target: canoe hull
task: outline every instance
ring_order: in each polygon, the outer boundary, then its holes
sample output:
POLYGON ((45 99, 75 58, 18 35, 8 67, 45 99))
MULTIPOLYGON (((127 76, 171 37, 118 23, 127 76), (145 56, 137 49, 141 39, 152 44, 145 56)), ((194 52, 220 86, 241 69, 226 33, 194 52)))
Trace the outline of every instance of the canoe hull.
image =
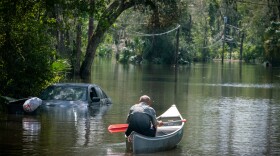
POLYGON ((134 142, 132 146, 133 152, 134 153, 138 154, 139 153, 151 153, 169 150, 175 148, 177 145, 181 140, 183 136, 183 128, 179 131, 169 136, 159 137, 154 137, 156 138, 149 137, 149 138, 139 134, 134 134, 133 141, 134 142))
MULTIPOLYGON (((184 124, 183 122, 178 125, 179 126, 171 126, 159 127, 158 130, 158 131, 167 132, 169 133, 167 133, 163 135, 159 135, 158 132, 156 137, 149 137, 139 134, 133 131, 129 137, 132 139, 129 143, 127 140, 127 150, 130 151, 134 151, 132 152, 136 154, 143 153, 152 153, 156 152, 169 150, 175 148, 177 145, 181 140, 182 139, 184 130, 183 131, 184 124), (174 127, 177 128, 171 132, 168 132, 172 129, 174 129, 174 127), (161 130, 159 130, 159 129, 163 129, 161 130)), ((158 119, 173 119, 174 117, 182 120, 183 119, 179 112, 178 111, 175 105, 173 105, 170 107, 176 111, 168 111, 163 114, 168 114, 165 116, 159 116, 158 119), (172 113, 172 116, 167 115, 172 113)))

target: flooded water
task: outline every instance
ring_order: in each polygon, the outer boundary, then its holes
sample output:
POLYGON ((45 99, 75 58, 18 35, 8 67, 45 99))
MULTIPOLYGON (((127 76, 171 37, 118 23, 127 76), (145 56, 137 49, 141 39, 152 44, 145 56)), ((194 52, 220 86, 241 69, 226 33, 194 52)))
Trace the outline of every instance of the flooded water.
MULTIPOLYGON (((136 103, 141 95, 148 94, 154 101, 153 106, 159 115, 172 105, 176 104, 183 117, 187 119, 185 126, 183 139, 177 147, 173 150, 152 154, 156 155, 252 155, 280 155, 280 68, 271 69, 258 65, 250 65, 231 62, 220 63, 198 64, 180 67, 176 71, 174 67, 159 65, 123 65, 107 60, 95 60, 92 73, 91 82, 100 85, 112 99, 114 105, 101 107, 94 110, 77 110, 71 109, 63 110, 55 110, 34 116, 11 115, 1 114, 0 119, 0 155, 80 155, 131 155, 131 153, 126 153, 124 135, 123 133, 116 133, 112 134, 107 131, 107 127, 111 124, 124 123, 130 106, 136 103)), ((70 80, 76 82, 80 80, 70 80)))

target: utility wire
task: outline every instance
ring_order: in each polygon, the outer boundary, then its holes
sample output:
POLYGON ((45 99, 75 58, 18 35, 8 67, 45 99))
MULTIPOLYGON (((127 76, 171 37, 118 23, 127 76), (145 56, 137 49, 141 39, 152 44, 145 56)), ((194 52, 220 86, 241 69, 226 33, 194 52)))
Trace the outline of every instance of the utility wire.
MULTIPOLYGON (((224 39, 222 38, 220 38, 220 39, 213 43, 207 46, 201 47, 200 48, 204 49, 212 47, 219 43, 222 43, 220 42, 224 39)), ((198 46, 198 48, 199 48, 199 47, 198 46)))
MULTIPOLYGON (((175 28, 162 33, 151 34, 141 33, 143 32, 131 31, 128 32, 127 30, 126 32, 128 35, 135 36, 143 36, 141 37, 147 36, 145 37, 159 36, 167 34, 172 32, 180 28, 180 26, 178 23, 177 26, 175 28)), ((116 29, 110 28, 113 29, 114 31, 118 31, 116 29)), ((125 27, 120 26, 123 28, 125 27)))

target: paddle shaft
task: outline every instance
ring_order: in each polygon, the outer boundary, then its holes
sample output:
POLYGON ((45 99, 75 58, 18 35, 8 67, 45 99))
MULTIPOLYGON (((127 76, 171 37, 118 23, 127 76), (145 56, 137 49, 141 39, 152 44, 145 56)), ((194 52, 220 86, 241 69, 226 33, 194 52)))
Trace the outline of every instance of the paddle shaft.
POLYGON ((184 120, 177 120, 173 121, 163 122, 163 125, 167 125, 171 123, 185 122, 186 122, 186 119, 182 119, 184 120))
MULTIPOLYGON (((128 127, 128 124, 112 124, 114 125, 109 125, 108 130, 110 131, 108 132, 114 133, 121 132, 125 132, 128 127)), ((168 125, 172 123, 182 122, 186 122, 186 119, 182 119, 184 120, 178 120, 166 122, 163 122, 163 125, 168 125)))

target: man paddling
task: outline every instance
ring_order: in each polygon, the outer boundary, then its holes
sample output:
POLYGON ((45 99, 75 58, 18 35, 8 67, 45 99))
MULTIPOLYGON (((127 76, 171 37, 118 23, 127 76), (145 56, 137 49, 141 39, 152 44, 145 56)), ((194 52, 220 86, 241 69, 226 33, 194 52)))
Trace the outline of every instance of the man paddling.
POLYGON ((127 119, 128 127, 125 133, 126 136, 129 136, 132 131, 134 131, 143 135, 154 137, 155 137, 156 132, 156 128, 159 126, 162 126, 163 122, 161 121, 157 121, 156 117, 156 113, 154 109, 151 106, 152 102, 149 96, 145 95, 144 95, 142 96, 141 96, 138 104, 133 105, 130 109, 127 119))

